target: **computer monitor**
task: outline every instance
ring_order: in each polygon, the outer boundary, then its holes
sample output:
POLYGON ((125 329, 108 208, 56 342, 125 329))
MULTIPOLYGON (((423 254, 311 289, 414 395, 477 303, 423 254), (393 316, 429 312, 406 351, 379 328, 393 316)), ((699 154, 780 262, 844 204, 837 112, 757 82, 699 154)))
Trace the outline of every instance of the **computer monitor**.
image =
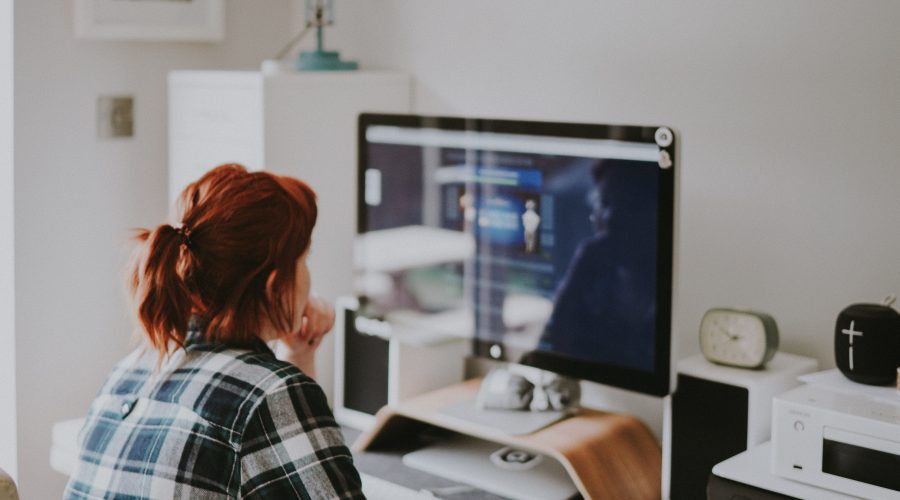
POLYGON ((409 335, 456 335, 471 338, 474 354, 533 366, 563 375, 654 395, 669 393, 676 156, 675 136, 670 128, 377 114, 362 114, 359 120, 358 232, 355 251, 355 290, 364 300, 368 314, 377 315, 409 335))

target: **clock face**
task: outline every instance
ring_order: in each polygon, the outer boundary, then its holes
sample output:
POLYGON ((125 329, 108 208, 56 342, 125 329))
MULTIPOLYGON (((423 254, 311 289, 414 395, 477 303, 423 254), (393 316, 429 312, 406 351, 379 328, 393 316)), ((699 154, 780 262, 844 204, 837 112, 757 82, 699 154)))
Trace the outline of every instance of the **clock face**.
POLYGON ((760 313, 723 309, 711 309, 704 316, 700 326, 700 347, 703 354, 710 360, 717 363, 748 368, 762 367, 774 353, 773 334, 777 336, 777 330, 773 332, 775 325, 771 317, 760 313))

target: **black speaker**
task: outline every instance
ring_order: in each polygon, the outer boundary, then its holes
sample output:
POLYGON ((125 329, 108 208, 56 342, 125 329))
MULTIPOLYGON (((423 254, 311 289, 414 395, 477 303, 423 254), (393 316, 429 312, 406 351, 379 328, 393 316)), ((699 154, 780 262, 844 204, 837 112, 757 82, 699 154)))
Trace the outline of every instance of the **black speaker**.
POLYGON ((368 314, 356 297, 341 297, 336 301, 335 346, 335 386, 334 415, 340 423, 361 430, 369 429, 374 423, 374 414, 385 405, 395 405, 412 396, 463 381, 464 356, 471 350, 471 341, 467 338, 434 334, 428 335, 421 329, 392 324, 388 318, 368 314))
POLYGON ((703 379, 679 373, 677 380, 677 388, 672 401, 672 445, 671 468, 672 480, 670 494, 672 500, 684 500, 705 498, 708 478, 714 465, 747 449, 748 388, 703 379))
POLYGON ((778 352, 765 368, 760 370, 744 369, 713 364, 700 355, 680 360, 677 366, 676 389, 671 398, 668 439, 664 439, 664 464, 668 464, 663 483, 672 500, 690 500, 706 498, 708 484, 713 466, 770 438, 772 396, 798 385, 797 376, 817 369, 817 362, 810 358, 778 352))
POLYGON ((796 498, 763 489, 712 475, 710 478, 707 491, 707 500, 796 500, 796 498))
POLYGON ((897 370, 900 365, 900 314, 888 305, 870 304, 853 304, 842 310, 836 321, 834 342, 836 365, 847 378, 856 382, 873 385, 883 385, 894 384, 897 379, 897 370))
POLYGON ((345 322, 343 358, 344 375, 341 381, 343 392, 343 407, 365 414, 373 415, 382 407, 388 403, 388 385, 389 341, 374 335, 360 332, 355 325, 355 311, 346 308, 343 312, 345 322))

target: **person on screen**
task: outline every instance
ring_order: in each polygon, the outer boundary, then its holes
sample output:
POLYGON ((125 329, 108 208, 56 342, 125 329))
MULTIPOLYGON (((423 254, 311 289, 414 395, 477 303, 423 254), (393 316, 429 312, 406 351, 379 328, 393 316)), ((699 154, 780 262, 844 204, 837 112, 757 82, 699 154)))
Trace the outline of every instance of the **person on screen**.
POLYGON ((525 211, 521 216, 524 233, 525 249, 526 253, 534 253, 537 249, 537 232, 541 219, 535 209, 536 205, 535 200, 529 199, 525 203, 525 211))
POLYGON ((300 180, 264 172, 249 173, 239 165, 223 165, 212 170, 181 192, 179 222, 137 231, 135 258, 129 269, 128 283, 142 344, 114 367, 91 405, 79 438, 80 456, 64 493, 64 498, 363 498, 360 477, 315 376, 315 352, 336 319, 332 306, 311 294, 307 259, 317 212, 314 192, 300 180), (266 343, 277 341, 283 345, 286 361, 277 359, 266 343))
POLYGON ((592 168, 593 185, 587 196, 594 234, 580 242, 557 291, 552 312, 538 346, 538 350, 632 368, 652 370, 654 362, 656 279, 656 220, 657 174, 654 167, 628 161, 606 160, 592 168))
POLYGON ((467 233, 472 233, 474 230, 475 219, 477 212, 473 195, 465 191, 459 198, 459 206, 463 216, 463 231, 467 233))

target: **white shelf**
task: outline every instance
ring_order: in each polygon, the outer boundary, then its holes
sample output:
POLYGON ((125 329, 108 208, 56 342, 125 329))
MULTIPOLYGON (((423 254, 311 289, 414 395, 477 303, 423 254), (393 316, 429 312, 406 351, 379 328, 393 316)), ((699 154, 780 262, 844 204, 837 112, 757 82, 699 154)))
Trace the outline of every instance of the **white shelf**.
POLYGON ((357 236, 355 240, 355 264, 358 269, 367 272, 394 273, 406 270, 445 263, 462 262, 473 257, 475 250, 475 242, 473 236, 465 232, 415 225, 367 232, 357 236))
POLYGON ((890 386, 876 386, 858 383, 848 379, 837 369, 833 369, 800 376, 800 380, 811 385, 821 386, 830 390, 843 393, 847 393, 859 396, 860 395, 887 403, 896 405, 900 404, 900 390, 890 386))
POLYGON ((764 385, 783 376, 792 374, 796 376, 798 381, 800 375, 815 370, 819 364, 815 359, 783 352, 777 352, 764 369, 749 369, 732 367, 716 364, 709 361, 702 355, 696 355, 685 359, 678 362, 678 373, 721 382, 744 387, 764 385))

